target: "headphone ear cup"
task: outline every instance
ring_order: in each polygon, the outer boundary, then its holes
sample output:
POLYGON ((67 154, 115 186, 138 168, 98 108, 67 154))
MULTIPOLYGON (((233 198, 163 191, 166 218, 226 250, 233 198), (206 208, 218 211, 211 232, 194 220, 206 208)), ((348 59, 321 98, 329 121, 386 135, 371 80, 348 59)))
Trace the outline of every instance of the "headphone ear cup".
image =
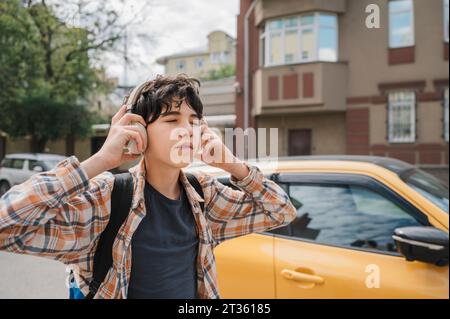
MULTIPOLYGON (((146 149, 148 144, 147 135, 147 131, 145 127, 139 122, 133 122, 132 125, 136 126, 139 130, 143 138, 144 147, 144 151, 146 149)), ((127 147, 130 153, 133 154, 141 154, 138 150, 136 141, 132 140, 128 143, 127 147)))

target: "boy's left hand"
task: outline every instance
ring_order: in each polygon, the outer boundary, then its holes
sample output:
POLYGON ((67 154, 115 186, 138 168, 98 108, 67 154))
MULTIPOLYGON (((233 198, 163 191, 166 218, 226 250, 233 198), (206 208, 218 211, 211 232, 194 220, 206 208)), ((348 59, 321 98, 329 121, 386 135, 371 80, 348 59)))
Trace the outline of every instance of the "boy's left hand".
POLYGON ((241 179, 248 175, 249 171, 246 165, 244 165, 242 161, 235 157, 233 153, 229 149, 222 141, 220 137, 209 127, 205 118, 203 118, 200 123, 201 141, 201 152, 200 159, 208 165, 222 169, 229 172, 238 179, 241 179))

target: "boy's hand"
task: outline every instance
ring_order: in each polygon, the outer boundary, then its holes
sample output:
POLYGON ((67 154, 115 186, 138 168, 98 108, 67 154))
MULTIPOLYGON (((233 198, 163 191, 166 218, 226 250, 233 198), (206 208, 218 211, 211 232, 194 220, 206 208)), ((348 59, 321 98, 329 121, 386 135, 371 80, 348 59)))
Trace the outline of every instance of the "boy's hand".
POLYGON ((126 113, 126 106, 123 105, 112 119, 111 126, 106 141, 96 155, 96 158, 102 160, 108 168, 106 170, 118 167, 124 163, 130 161, 137 159, 140 155, 140 154, 133 155, 129 153, 124 153, 124 148, 129 141, 132 140, 136 141, 138 149, 141 153, 145 151, 147 145, 143 144, 146 142, 146 136, 142 136, 142 134, 138 128, 130 123, 133 122, 138 122, 142 123, 144 127, 148 126, 142 116, 136 114, 126 113))
POLYGON ((242 161, 235 157, 233 153, 226 147, 219 136, 210 129, 205 118, 203 118, 200 123, 201 127, 200 129, 201 135, 201 147, 202 149, 200 158, 205 164, 225 170, 239 180, 245 178, 249 173, 249 169, 242 161))

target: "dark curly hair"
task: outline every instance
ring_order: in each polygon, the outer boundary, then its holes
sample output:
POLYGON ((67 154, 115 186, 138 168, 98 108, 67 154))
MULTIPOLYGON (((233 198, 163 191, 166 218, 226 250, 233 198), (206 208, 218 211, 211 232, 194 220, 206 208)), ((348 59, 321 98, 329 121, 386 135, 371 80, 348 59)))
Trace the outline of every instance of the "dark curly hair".
POLYGON ((184 100, 194 112, 195 111, 199 118, 203 118, 203 105, 199 95, 200 80, 190 77, 186 74, 179 74, 174 76, 166 75, 159 75, 153 80, 149 81, 142 91, 137 101, 131 110, 132 113, 140 115, 150 124, 157 120, 163 113, 170 112, 172 108, 172 103, 175 97, 178 102, 175 107, 179 108, 184 100))

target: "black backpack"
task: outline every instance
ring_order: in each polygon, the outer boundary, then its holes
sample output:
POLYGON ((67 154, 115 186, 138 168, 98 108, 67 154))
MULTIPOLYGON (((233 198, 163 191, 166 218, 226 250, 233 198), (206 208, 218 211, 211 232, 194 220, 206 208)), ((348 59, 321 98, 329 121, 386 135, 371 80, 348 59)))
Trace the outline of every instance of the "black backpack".
MULTIPOLYGON (((131 205, 133 190, 133 180, 130 172, 115 175, 114 185, 111 197, 111 212, 110 219, 105 229, 100 236, 98 245, 94 256, 93 279, 89 286, 89 294, 83 298, 87 299, 92 299, 95 295, 103 282, 112 264, 112 247, 117 234, 120 228, 127 218, 131 205)), ((194 175, 187 173, 186 176, 190 183, 201 197, 204 197, 203 191, 198 181, 194 175)), ((204 206, 204 202, 199 203, 203 212, 204 206)))

